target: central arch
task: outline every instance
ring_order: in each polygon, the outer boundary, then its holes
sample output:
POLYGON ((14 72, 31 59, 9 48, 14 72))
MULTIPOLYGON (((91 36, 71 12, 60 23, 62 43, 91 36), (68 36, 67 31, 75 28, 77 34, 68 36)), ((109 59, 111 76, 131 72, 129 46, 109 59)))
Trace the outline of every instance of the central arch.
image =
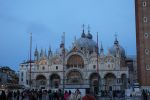
POLYGON ((83 81, 82 74, 77 70, 70 70, 72 71, 68 72, 67 77, 67 84, 81 84, 83 81))
POLYGON ((115 87, 117 83, 116 82, 116 76, 112 73, 108 73, 104 76, 105 82, 105 90, 114 90, 114 85, 115 87))

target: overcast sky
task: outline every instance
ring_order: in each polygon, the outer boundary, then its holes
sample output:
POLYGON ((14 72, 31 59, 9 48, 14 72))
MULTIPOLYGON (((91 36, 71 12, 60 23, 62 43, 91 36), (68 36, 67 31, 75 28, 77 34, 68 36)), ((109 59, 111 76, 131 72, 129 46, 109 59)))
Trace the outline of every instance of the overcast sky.
POLYGON ((112 46, 114 41, 114 36, 116 32, 118 35, 118 39, 120 43, 125 49, 128 55, 136 55, 135 26, 135 15, 134 0, 0 0, 0 66, 11 66, 11 68, 17 71, 19 70, 19 64, 24 60, 28 60, 29 48, 29 38, 31 31, 33 35, 33 51, 37 45, 39 51, 41 48, 48 49, 50 45, 54 52, 59 46, 61 40, 61 36, 64 31, 66 34, 66 46, 67 48, 71 47, 74 37, 79 38, 82 32, 82 24, 86 25, 85 31, 87 32, 87 27, 89 23, 90 27, 90 30, 96 42, 96 32, 99 32, 99 42, 103 41, 102 42, 104 47, 105 52, 107 52, 108 48, 112 46))

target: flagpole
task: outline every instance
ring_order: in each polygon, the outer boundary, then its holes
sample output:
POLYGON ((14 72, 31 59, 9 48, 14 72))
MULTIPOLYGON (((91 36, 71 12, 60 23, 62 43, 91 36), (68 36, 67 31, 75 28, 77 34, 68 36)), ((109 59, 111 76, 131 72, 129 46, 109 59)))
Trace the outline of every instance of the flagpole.
POLYGON ((32 33, 30 33, 30 62, 29 60, 30 66, 30 76, 29 83, 31 89, 31 64, 32 56, 31 58, 32 54, 32 33))

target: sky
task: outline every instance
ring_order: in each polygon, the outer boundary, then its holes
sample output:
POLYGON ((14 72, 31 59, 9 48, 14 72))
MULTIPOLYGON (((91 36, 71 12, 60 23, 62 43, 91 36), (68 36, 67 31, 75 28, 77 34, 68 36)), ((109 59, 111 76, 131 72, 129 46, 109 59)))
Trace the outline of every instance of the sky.
POLYGON ((71 47, 75 37, 80 38, 82 31, 82 25, 85 24, 85 31, 87 32, 88 25, 90 25, 90 31, 93 36, 93 38, 96 42, 96 35, 98 31, 99 37, 99 44, 102 42, 105 52, 106 53, 113 44, 115 37, 114 35, 116 34, 120 44, 125 50, 127 55, 136 55, 136 44, 135 21, 135 11, 134 0, 0 0, 0 66, 10 66, 13 70, 18 71, 19 69, 19 64, 28 59, 29 57, 29 45, 30 33, 32 33, 32 39, 33 37, 32 46, 32 55, 37 45, 38 50, 44 49, 48 50, 49 46, 51 47, 54 52, 59 46, 63 32, 65 32, 65 44, 68 49, 71 47))

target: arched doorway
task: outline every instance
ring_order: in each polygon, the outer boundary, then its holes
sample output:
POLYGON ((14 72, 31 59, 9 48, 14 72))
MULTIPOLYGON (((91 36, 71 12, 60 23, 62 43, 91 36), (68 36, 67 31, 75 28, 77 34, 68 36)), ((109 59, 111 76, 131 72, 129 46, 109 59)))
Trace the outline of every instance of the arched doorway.
POLYGON ((90 76, 90 87, 92 91, 96 94, 98 93, 100 84, 100 77, 98 73, 92 73, 90 76))
POLYGON ((115 90, 117 84, 116 77, 113 73, 110 73, 106 74, 104 78, 105 80, 105 90, 110 91, 115 90))
POLYGON ((36 88, 43 89, 45 89, 47 84, 47 80, 45 76, 43 75, 38 75, 36 78, 36 88))
POLYGON ((50 77, 50 87, 53 88, 59 88, 60 82, 60 76, 57 74, 52 74, 50 77))
POLYGON ((80 84, 84 81, 83 80, 81 73, 77 70, 71 70, 67 75, 67 84, 80 84))
POLYGON ((121 81, 122 85, 121 86, 121 90, 125 90, 127 87, 127 75, 126 74, 122 74, 121 77, 121 81))

